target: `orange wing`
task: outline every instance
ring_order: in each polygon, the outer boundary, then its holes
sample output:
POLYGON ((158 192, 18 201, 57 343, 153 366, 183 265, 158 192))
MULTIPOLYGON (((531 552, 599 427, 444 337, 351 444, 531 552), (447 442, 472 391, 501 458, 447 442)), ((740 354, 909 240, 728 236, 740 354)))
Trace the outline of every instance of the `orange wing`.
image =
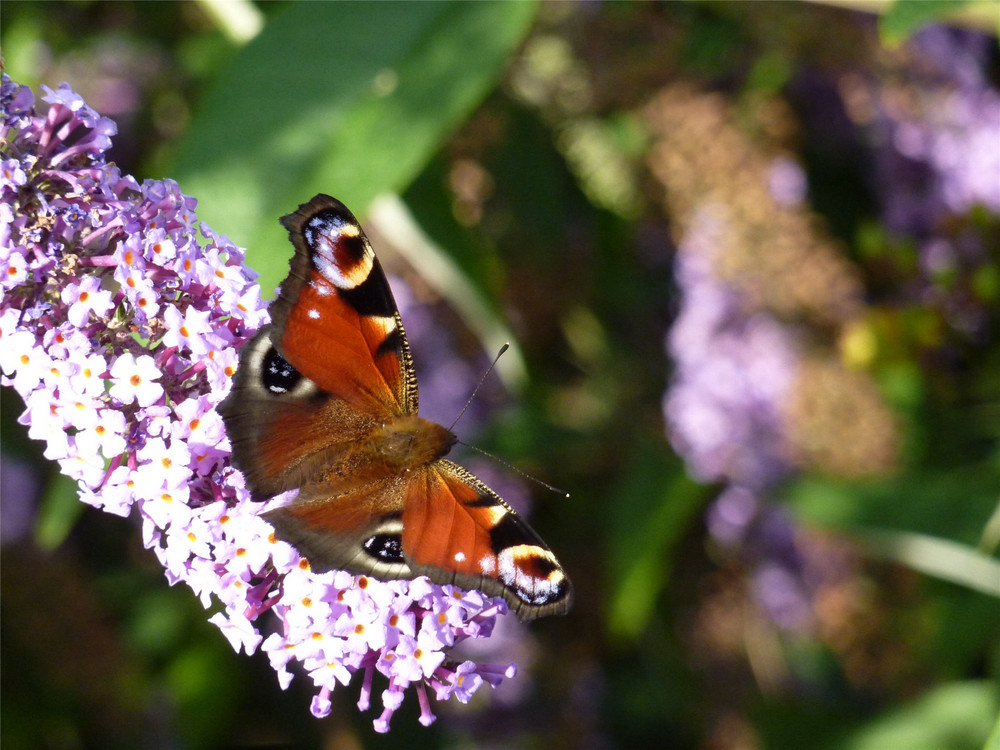
POLYGON ((354 216, 337 200, 320 194, 283 219, 295 247, 290 270, 271 309, 272 322, 242 349, 232 392, 219 406, 231 440, 234 463, 243 473, 254 498, 259 500, 304 484, 349 461, 372 428, 398 417, 417 413, 417 387, 409 348, 390 288, 381 267, 354 216))
POLYGON ((505 502, 475 476, 457 464, 441 458, 407 483, 402 514, 402 549, 407 562, 416 574, 424 574, 438 583, 450 583, 504 597, 521 619, 528 620, 541 615, 565 613, 571 604, 572 587, 562 568, 549 548, 527 523, 505 502))
POLYGON ((381 479, 341 494, 331 495, 321 482, 304 488, 294 503, 267 513, 264 518, 275 527, 278 537, 294 545, 317 572, 340 569, 387 579, 425 575, 438 584, 452 584, 503 597, 522 620, 566 612, 572 603, 572 586, 554 555, 528 524, 495 493, 464 468, 442 458, 420 470, 381 479))
POLYGON ((417 412, 417 389, 409 347, 388 282, 370 244, 354 216, 343 204, 327 195, 319 195, 281 219, 295 247, 290 273, 282 284, 279 297, 272 306, 272 342, 289 364, 324 392, 342 399, 364 413, 401 415, 417 412))

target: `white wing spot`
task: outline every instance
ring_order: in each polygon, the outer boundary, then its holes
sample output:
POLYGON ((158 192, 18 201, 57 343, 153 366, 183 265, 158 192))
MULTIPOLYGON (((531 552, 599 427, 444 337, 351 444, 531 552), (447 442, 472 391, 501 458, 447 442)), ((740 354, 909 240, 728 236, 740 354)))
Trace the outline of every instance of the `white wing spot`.
POLYGON ((317 320, 321 318, 321 314, 314 308, 310 308, 307 312, 308 317, 312 319, 317 320))
POLYGON ((454 555, 454 560, 457 562, 464 562, 466 559, 465 553, 460 551, 454 555))
POLYGON ((546 578, 535 577, 522 571, 518 558, 538 557, 556 562, 552 553, 533 545, 520 545, 504 549, 499 555, 499 578, 505 585, 514 590, 521 599, 530 603, 540 605, 549 601, 553 595, 557 593, 565 577, 560 569, 553 570, 546 578))

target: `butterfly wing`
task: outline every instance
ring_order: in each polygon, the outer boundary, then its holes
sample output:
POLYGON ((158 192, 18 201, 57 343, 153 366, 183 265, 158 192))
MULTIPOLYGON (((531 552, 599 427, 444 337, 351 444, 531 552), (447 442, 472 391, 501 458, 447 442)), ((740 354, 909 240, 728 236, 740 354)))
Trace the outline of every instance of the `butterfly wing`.
POLYGON ((231 392, 218 407, 231 442, 233 463, 242 472, 253 499, 260 501, 290 489, 300 487, 326 472, 341 470, 346 474, 357 453, 357 447, 376 424, 376 418, 358 411, 339 399, 327 397, 313 382, 294 369, 272 345, 270 327, 264 327, 243 349, 231 392))
POLYGON ((340 569, 382 578, 411 578, 422 574, 438 584, 451 584, 503 597, 522 620, 567 612, 572 600, 572 587, 556 557, 529 525, 493 491, 460 465, 441 459, 418 471, 387 478, 332 498, 321 484, 303 489, 295 503, 267 513, 264 517, 275 527, 278 537, 294 545, 317 572, 340 569))
POLYGON ((566 613, 572 601, 572 586, 552 552, 537 534, 508 504, 474 475, 455 463, 440 459, 407 484, 402 515, 402 548, 407 562, 416 574, 424 574, 437 583, 450 583, 503 597, 523 621, 543 615, 566 613))
POLYGON ((357 446, 376 425, 417 411, 417 387, 409 347, 387 279, 357 220, 343 204, 327 195, 319 195, 282 219, 295 247, 290 270, 271 309, 272 322, 243 348, 231 393, 219 406, 232 444, 233 463, 243 472, 254 499, 262 499, 305 484, 331 468, 348 467, 356 460, 357 446))
POLYGON ((295 247, 290 273, 281 286, 280 295, 271 307, 273 344, 292 367, 314 382, 322 392, 341 399, 360 411, 378 415, 416 413, 418 404, 416 381, 409 347, 390 287, 371 246, 354 216, 341 202, 322 193, 281 219, 295 247))
POLYGON ((308 560, 312 569, 320 573, 335 569, 374 576, 380 579, 410 579, 415 575, 403 556, 401 543, 402 527, 401 517, 404 477, 400 475, 383 479, 339 495, 331 495, 328 488, 318 485, 303 487, 293 504, 266 513, 263 517, 274 526, 277 537, 291 544, 308 560))

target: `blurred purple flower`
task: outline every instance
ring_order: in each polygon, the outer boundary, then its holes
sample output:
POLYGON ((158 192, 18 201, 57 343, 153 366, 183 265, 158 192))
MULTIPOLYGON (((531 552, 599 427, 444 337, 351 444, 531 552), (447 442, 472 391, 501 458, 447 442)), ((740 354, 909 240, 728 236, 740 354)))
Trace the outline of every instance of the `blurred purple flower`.
POLYGON ((800 165, 789 157, 778 157, 773 162, 769 171, 769 192, 780 205, 791 207, 801 204, 805 200, 808 186, 805 173, 800 165))
POLYGON ((81 501, 121 516, 137 508, 144 544, 158 555, 170 583, 185 582, 207 608, 222 605, 210 618, 235 648, 251 654, 260 646, 268 655, 283 688, 292 680, 291 663, 300 663, 318 689, 311 711, 319 717, 330 713, 330 691, 362 671, 361 710, 369 706, 374 671, 389 678, 375 729, 385 732, 408 687, 416 690, 424 725, 434 721, 427 694, 466 702, 484 682, 496 687, 515 667, 452 661, 451 648, 465 640, 488 637, 505 603, 424 580, 382 582, 341 572, 315 575, 292 547, 275 539, 272 528, 257 514, 289 499, 283 495, 264 504, 251 503, 240 476, 229 464, 229 444, 215 408, 227 392, 236 364, 236 351, 268 318, 242 250, 195 219, 194 202, 170 180, 139 183, 104 158, 116 125, 94 112, 66 83, 43 97, 50 105, 45 115, 35 114, 31 92, 4 75, 0 84, 2 163, 0 178, 0 361, 3 384, 15 387, 27 404, 20 421, 29 426, 29 436, 46 442, 45 454, 78 483, 81 501))
POLYGON ((881 105, 875 123, 877 166, 885 219, 891 229, 920 237, 932 234, 945 213, 963 213, 977 204, 1000 213, 1000 92, 991 86, 984 73, 987 40, 980 35, 934 25, 918 33, 910 44, 923 69, 909 74, 916 81, 904 98, 893 92, 901 85, 892 81, 878 94, 881 105))
MULTIPOLYGON (((751 578, 755 600, 779 627, 802 628, 811 624, 809 593, 802 579, 803 564, 794 542, 793 521, 763 498, 795 471, 785 452, 784 408, 795 376, 798 359, 797 345, 790 331, 766 311, 753 310, 737 289, 718 278, 712 265, 720 248, 724 247, 729 218, 721 205, 698 210, 678 248, 674 274, 682 298, 679 312, 668 336, 667 347, 675 367, 674 379, 663 400, 669 438, 697 480, 727 484, 708 510, 706 520, 710 536, 723 548, 742 557, 752 569, 751 578)), ((804 197, 804 182, 797 165, 778 161, 771 170, 772 188, 792 204, 804 197)))
POLYGON ((992 40, 981 34, 933 25, 919 32, 910 42, 902 69, 866 83, 864 100, 872 102, 868 134, 874 145, 874 174, 884 222, 889 232, 916 241, 920 274, 912 293, 915 303, 940 310, 951 327, 967 334, 983 334, 991 316, 992 299, 982 299, 975 288, 978 271, 993 264, 993 248, 977 227, 983 222, 965 220, 975 208, 1000 216, 1000 92, 987 76, 992 40))
POLYGON ((664 400, 668 435, 696 478, 708 482, 726 481, 757 489, 773 486, 791 470, 784 454, 782 408, 794 377, 797 356, 795 344, 787 329, 765 311, 748 311, 748 304, 735 288, 717 278, 712 267, 717 247, 723 246, 727 220, 723 207, 699 211, 679 246, 674 274, 681 293, 681 308, 668 337, 668 350, 675 367, 674 378, 664 400))

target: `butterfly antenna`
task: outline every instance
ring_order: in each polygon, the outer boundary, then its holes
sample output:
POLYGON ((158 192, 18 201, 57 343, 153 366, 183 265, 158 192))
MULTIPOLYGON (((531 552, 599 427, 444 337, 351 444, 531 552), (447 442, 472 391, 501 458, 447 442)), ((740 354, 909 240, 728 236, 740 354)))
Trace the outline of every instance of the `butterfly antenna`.
POLYGON ((504 343, 472 392, 465 405, 450 426, 449 431, 453 432, 456 425, 468 409, 487 378, 495 368, 500 358, 509 348, 509 343, 504 343))
MULTIPOLYGON (((570 497, 569 493, 551 485, 525 472, 501 458, 478 447, 460 440, 459 443, 493 460, 522 477, 566 498, 570 497)), ((453 432, 455 426, 465 413, 487 378, 493 370, 500 358, 509 349, 509 343, 504 343, 496 356, 477 384, 465 405, 448 430, 453 432)))
POLYGON ((549 484, 532 475, 525 472, 501 458, 476 446, 462 441, 457 441, 462 445, 483 455, 495 461, 513 472, 530 481, 548 490, 569 499, 570 494, 564 490, 549 484))

